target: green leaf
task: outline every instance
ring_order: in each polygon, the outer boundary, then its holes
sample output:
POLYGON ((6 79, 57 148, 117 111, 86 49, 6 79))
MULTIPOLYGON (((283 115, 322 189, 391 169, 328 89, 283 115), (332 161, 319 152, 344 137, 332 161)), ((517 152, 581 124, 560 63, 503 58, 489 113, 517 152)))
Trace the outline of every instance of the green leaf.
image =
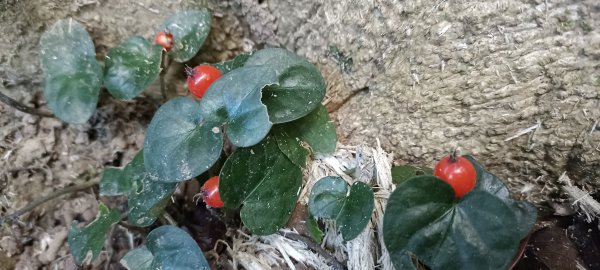
POLYGON ((421 175, 433 175, 433 170, 429 168, 422 166, 401 165, 392 167, 391 171, 393 183, 397 185, 413 177, 421 175))
POLYGON ((120 262, 126 269, 131 270, 151 270, 152 260, 153 262, 154 257, 145 245, 141 247, 129 251, 125 255, 120 261, 120 262))
POLYGON ((90 261, 93 261, 99 254, 104 244, 108 232, 112 226, 120 220, 120 212, 116 209, 109 210, 105 205, 101 204, 99 206, 99 217, 83 229, 78 229, 74 222, 68 233, 68 241, 70 253, 73 255, 75 261, 78 265, 82 265, 91 251, 91 257, 90 261))
POLYGON ((173 48, 169 53, 174 60, 178 62, 186 62, 196 55, 202 46, 211 29, 212 15, 208 9, 202 9, 198 10, 192 10, 179 12, 168 17, 161 25, 161 30, 173 34, 174 42, 173 48))
POLYGON ((85 123, 92 115, 96 109, 102 77, 101 67, 95 59, 95 51, 93 43, 89 35, 83 26, 70 18, 69 20, 61 20, 57 22, 43 34, 40 40, 41 54, 41 65, 44 76, 44 93, 48 106, 58 118, 68 123, 79 124, 85 123))
POLYGON ((267 106, 270 120, 274 123, 283 123, 292 121, 300 118, 306 115, 315 109, 323 99, 325 95, 325 83, 321 74, 318 69, 303 58, 291 52, 281 48, 270 48, 257 51, 247 60, 245 66, 267 66, 273 68, 279 79, 279 84, 272 85, 267 87, 263 90, 262 102, 267 106))
POLYGON ((162 214, 166 206, 170 201, 170 196, 175 191, 177 183, 156 181, 146 172, 144 162, 144 153, 141 149, 129 164, 125 167, 124 172, 125 178, 130 179, 133 187, 128 194, 128 206, 129 208, 128 221, 135 226, 144 227, 152 225, 157 218, 162 214))
POLYGON ((154 116, 146 132, 144 148, 144 157, 145 167, 152 180, 160 182, 177 182, 184 181, 197 176, 206 171, 219 159, 223 145, 223 139, 219 125, 203 120, 199 104, 193 100, 183 97, 175 97, 161 106, 154 116))
POLYGON ((464 157, 472 163, 476 170, 477 177, 476 184, 472 191, 480 191, 487 192, 493 195, 502 199, 510 199, 510 193, 508 189, 502 181, 494 175, 486 171, 481 164, 479 164, 472 156, 466 155, 462 157, 464 157))
POLYGON ((261 103, 261 89, 266 85, 276 83, 277 77, 271 68, 267 67, 241 67, 230 72, 224 75, 211 85, 201 100, 200 104, 203 117, 213 122, 218 123, 228 124, 227 131, 227 135, 230 141, 236 146, 245 147, 255 145, 265 138, 271 128, 272 124, 269 119, 265 105, 261 103))
POLYGON ((394 263, 399 270, 406 251, 413 253, 423 262, 432 269, 505 269, 514 255, 519 244, 520 237, 517 228, 518 222, 511 208, 500 199, 486 192, 472 191, 465 196, 456 205, 454 201, 454 192, 448 184, 433 176, 419 176, 411 179, 398 186, 389 199, 384 218, 384 241, 394 263))
POLYGON ((471 156, 463 156, 466 158, 473 164, 476 170, 477 176, 476 184, 472 191, 478 191, 487 192, 499 198, 509 205, 513 211, 517 216, 517 220, 519 220, 518 227, 517 227, 520 232, 521 238, 524 238, 531 230, 537 220, 537 210, 530 202, 515 201, 511 199, 509 190, 499 178, 485 170, 486 169, 471 156))
POLYGON ((109 49, 105 62, 105 66, 104 83, 107 89, 114 97, 124 100, 129 100, 134 98, 150 85, 158 76, 160 71, 161 53, 162 47, 151 43, 142 37, 138 36, 132 36, 115 48, 109 49))
POLYGON ((177 182, 165 182, 157 181, 146 172, 144 162, 144 155, 143 150, 140 150, 133 159, 122 169, 107 167, 103 172, 100 184, 100 196, 107 196, 127 195, 129 211, 128 216, 128 221, 135 226, 144 227, 152 225, 157 218, 163 213, 165 207, 170 201, 170 196, 175 190, 177 182))
POLYGON ((235 69, 242 67, 250 57, 252 53, 243 53, 238 55, 234 58, 230 60, 219 63, 213 64, 213 66, 220 70, 222 74, 225 74, 230 72, 235 69))
POLYGON ((240 215, 243 222, 253 234, 264 235, 273 233, 286 224, 291 215, 299 195, 302 179, 302 172, 300 167, 291 162, 279 149, 274 139, 267 137, 264 141, 250 148, 239 148, 227 159, 220 173, 219 191, 226 208, 232 209, 237 208, 243 204, 240 215))
POLYGON ((354 182, 348 195, 348 185, 342 178, 335 176, 329 176, 321 179, 314 185, 309 196, 309 210, 312 215, 319 218, 335 219, 337 227, 340 231, 344 240, 347 241, 354 239, 362 232, 367 225, 372 213, 374 206, 374 195, 370 186, 363 182, 358 181, 354 182))
POLYGON ((132 187, 131 179, 124 177, 123 169, 112 167, 108 167, 103 170, 101 177, 100 184, 99 183, 100 188, 99 195, 102 196, 114 196, 127 195, 131 191, 132 187))
POLYGON ((165 225, 153 230, 147 237, 147 249, 153 254, 153 260, 150 269, 173 270, 191 270, 210 269, 208 264, 203 254, 198 245, 193 238, 184 231, 172 225, 165 225))
POLYGON ((337 138, 335 128, 324 106, 319 104, 317 108, 304 117, 295 121, 283 124, 275 125, 273 129, 275 134, 285 132, 291 137, 296 138, 309 144, 314 152, 327 155, 335 153, 337 138))
POLYGON ((324 233, 323 232, 320 228, 317 222, 317 220, 311 215, 309 213, 306 221, 306 225, 309 233, 312 238, 318 243, 322 243, 324 237, 324 233))
POLYGON ((294 164, 303 168, 306 166, 306 161, 309 154, 309 151, 304 147, 299 139, 291 136, 286 131, 282 129, 278 129, 273 135, 281 152, 285 154, 294 164))

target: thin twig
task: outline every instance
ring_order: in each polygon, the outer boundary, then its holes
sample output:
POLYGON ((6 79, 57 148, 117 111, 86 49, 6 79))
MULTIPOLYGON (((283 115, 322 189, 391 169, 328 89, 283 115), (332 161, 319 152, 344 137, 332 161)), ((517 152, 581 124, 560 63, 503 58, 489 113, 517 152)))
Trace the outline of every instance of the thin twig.
POLYGON ((99 184, 100 180, 97 178, 90 181, 75 185, 64 188, 56 191, 46 196, 34 201, 26 206, 10 214, 0 218, 0 224, 2 224, 6 221, 15 219, 33 209, 46 202, 59 197, 66 194, 73 193, 79 191, 84 190, 99 184))
POLYGON ((170 65, 168 62, 169 59, 165 50, 162 51, 161 62, 161 70, 159 75, 160 79, 161 93, 164 101, 168 100, 167 99, 167 88, 165 80, 165 76, 169 69, 170 65))
POLYGON ((1 92, 0 93, 0 101, 22 112, 26 113, 43 117, 54 117, 54 115, 50 112, 45 111, 36 109, 25 105, 14 99, 13 99, 1 92))
POLYGON ((299 234, 279 232, 280 235, 291 240, 298 241, 302 242, 302 243, 306 244, 309 249, 323 257, 328 262, 332 263, 333 269, 338 270, 347 269, 347 267, 342 263, 336 260, 330 253, 326 251, 320 246, 314 242, 309 238, 299 234))

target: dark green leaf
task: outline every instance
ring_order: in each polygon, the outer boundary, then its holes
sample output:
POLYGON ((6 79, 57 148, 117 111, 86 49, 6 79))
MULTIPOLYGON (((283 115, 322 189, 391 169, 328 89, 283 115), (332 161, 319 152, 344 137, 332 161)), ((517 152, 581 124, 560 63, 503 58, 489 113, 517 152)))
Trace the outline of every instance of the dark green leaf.
POLYGON ((153 230, 147 237, 147 248, 152 254, 154 258, 151 265, 151 269, 172 270, 206 270, 210 269, 208 264, 203 254, 198 245, 193 238, 184 231, 174 226, 166 225, 153 230))
POLYGON ((274 69, 279 79, 279 84, 268 86, 263 91, 262 102, 267 106, 270 120, 274 123, 283 123, 292 121, 300 118, 306 115, 315 109, 320 103, 325 95, 325 83, 321 74, 318 69, 303 58, 289 51, 279 48, 270 48, 257 51, 246 62, 245 66, 267 66, 274 69))
POLYGON ((213 64, 213 66, 220 70, 222 74, 225 74, 230 72, 235 69, 242 67, 244 65, 251 55, 250 53, 243 53, 238 55, 234 58, 230 60, 219 63, 213 64))
POLYGON ((95 59, 95 51, 93 43, 88 33, 82 25, 71 19, 58 21, 48 30, 42 36, 40 40, 41 54, 41 65, 44 76, 44 93, 48 106, 58 118, 68 123, 81 124, 86 122, 92 115, 96 109, 102 77, 101 67, 95 59))
POLYGON ((269 119, 265 105, 261 103, 261 90, 265 85, 276 83, 277 77, 271 68, 267 67, 243 67, 234 70, 224 75, 212 84, 207 91, 200 102, 203 116, 213 122, 218 123, 228 123, 227 131, 227 135, 229 139, 235 146, 246 147, 254 145, 260 142, 268 133, 271 128, 272 124, 269 119))
POLYGON ((487 192, 503 200, 513 211, 517 216, 518 224, 518 228, 520 232, 521 238, 525 237, 529 232, 531 230, 537 219, 537 211, 534 205, 527 202, 515 201, 511 199, 509 190, 499 178, 485 170, 486 169, 471 156, 463 156, 466 158, 474 165, 477 175, 477 181, 473 191, 480 191, 487 192))
POLYGON ((84 228, 80 230, 74 223, 71 227, 68 233, 68 241, 70 253, 73 255, 75 262, 81 266, 88 256, 92 262, 99 254, 104 244, 108 232, 112 226, 120 220, 120 212, 116 209, 109 210, 105 205, 101 204, 99 206, 99 215, 97 219, 84 228))
POLYGON ((253 234, 264 235, 273 233, 286 224, 295 206, 302 180, 302 172, 300 168, 289 160, 279 149, 274 139, 268 137, 261 143, 249 148, 239 148, 227 159, 221 171, 219 189, 226 208, 236 208, 243 204, 240 215, 243 222, 253 234))
POLYGON ((127 252, 120 262, 123 266, 129 270, 151 270, 152 260, 153 262, 154 257, 150 251, 148 250, 146 246, 143 246, 138 248, 131 250, 127 252))
POLYGON ((364 229, 370 219, 374 206, 374 195, 370 186, 363 182, 358 181, 353 184, 348 195, 348 184, 340 177, 329 176, 321 179, 314 185, 309 196, 309 209, 311 214, 317 218, 336 219, 336 224, 342 235, 343 239, 347 241, 356 238, 364 229))
POLYGON ((349 186, 342 178, 334 176, 329 176, 321 179, 315 183, 310 193, 308 206, 311 214, 316 217, 330 219, 336 219, 340 212, 346 202, 346 198, 348 194, 349 186))
POLYGON ((337 226, 342 234, 344 240, 348 241, 357 237, 366 227, 370 219, 374 206, 374 195, 370 186, 363 182, 358 181, 353 183, 344 206, 341 210, 336 220, 337 226))
POLYGON ((411 179, 400 185, 390 196, 384 219, 384 241, 395 265, 399 268, 406 251, 413 253, 428 266, 434 269, 505 269, 515 253, 519 243, 520 237, 517 229, 518 222, 512 210, 500 199, 486 192, 473 191, 464 196, 458 204, 454 204, 454 194, 452 188, 446 183, 435 177, 429 176, 419 176, 411 179))
POLYGON ((199 10, 192 10, 179 12, 168 17, 161 25, 161 30, 173 34, 174 44, 170 54, 176 62, 186 62, 196 55, 202 46, 211 29, 212 14, 206 9, 201 9, 199 10))
POLYGON ((100 185, 99 183, 100 188, 99 192, 100 196, 112 196, 127 195, 131 191, 132 187, 131 179, 124 177, 123 169, 111 167, 106 167, 103 171, 101 176, 100 185))
POLYGON ((185 97, 175 97, 160 107, 154 116, 146 132, 144 151, 144 161, 146 170, 150 175, 151 180, 161 182, 177 182, 184 181, 199 175, 207 170, 219 159, 223 145, 223 140, 220 128, 220 124, 216 124, 202 120, 201 109, 198 103, 185 97))
POLYGON ((293 163, 301 167, 306 167, 306 160, 310 152, 304 147, 299 139, 295 137, 290 136, 284 129, 278 129, 272 134, 275 139, 281 152, 285 154, 293 163))
POLYGON ((160 71, 161 53, 162 47, 151 43, 142 37, 138 36, 132 36, 115 48, 110 49, 106 57, 105 64, 104 84, 109 92, 115 97, 119 99, 126 100, 132 99, 149 86, 157 77, 160 71))
POLYGON ((318 243, 322 243, 324 237, 324 233, 323 232, 320 228, 317 222, 317 220, 311 215, 309 213, 306 221, 306 225, 309 233, 312 238, 318 243))
POLYGON ((144 162, 144 155, 143 150, 140 150, 129 164, 124 168, 124 177, 131 180, 133 187, 128 195, 128 206, 129 208, 128 221, 135 226, 143 227, 150 226, 163 212, 165 207, 170 201, 170 196, 175 190, 177 183, 156 181, 149 176, 145 169, 144 162))
POLYGON ((314 152, 322 154, 332 154, 335 152, 337 139, 335 128, 324 106, 319 104, 316 109, 304 117, 295 121, 283 124, 275 125, 274 128, 276 134, 283 132, 287 133, 291 137, 296 138, 309 144, 314 152))
POLYGON ((429 168, 425 167, 417 166, 405 165, 396 166, 392 167, 391 171, 393 183, 397 185, 415 176, 422 175, 433 175, 433 170, 429 168))
POLYGON ((481 164, 479 164, 472 156, 466 155, 464 157, 470 161, 476 169, 477 177, 476 184, 472 191, 482 191, 490 193, 502 199, 510 199, 510 193, 508 189, 502 181, 494 175, 486 171, 481 164))

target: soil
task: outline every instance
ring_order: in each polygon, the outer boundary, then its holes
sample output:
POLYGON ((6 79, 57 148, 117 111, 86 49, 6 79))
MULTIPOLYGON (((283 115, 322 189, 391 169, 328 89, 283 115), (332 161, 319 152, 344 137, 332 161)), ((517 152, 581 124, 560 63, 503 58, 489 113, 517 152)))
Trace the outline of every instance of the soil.
MULTIPOLYGON (((390 0, 346 1, 284 0, 163 1, 75 0, 0 0, 0 91, 30 106, 44 109, 37 45, 42 32, 58 19, 72 17, 87 28, 96 46, 97 58, 102 61, 107 51, 130 35, 153 36, 161 20, 173 11, 198 6, 208 6, 214 9, 213 29, 203 49, 189 64, 227 60, 240 52, 265 47, 285 47, 306 57, 320 68, 328 82, 327 106, 336 122, 339 138, 345 144, 373 144, 378 137, 386 151, 393 152, 398 163, 433 165, 435 160, 457 147, 464 153, 472 153, 491 171, 507 181, 513 193, 538 205, 545 217, 558 212, 572 214, 571 204, 560 190, 559 176, 566 171, 576 185, 595 196, 600 186, 600 29, 600 4, 594 0, 517 0, 477 2, 467 1, 418 1, 401 2, 390 0), (531 127, 530 132, 518 133, 531 127)), ((104 166, 122 166, 143 146, 144 131, 159 103, 160 87, 156 82, 140 97, 130 102, 117 101, 102 91, 97 112, 87 124, 78 126, 22 113, 0 103, 0 215, 10 213, 31 201, 68 185, 97 176, 104 166)), ((47 203, 0 230, 0 269, 76 269, 66 246, 66 229, 73 223, 83 225, 93 220, 97 212, 97 192, 89 189, 47 203)), ((171 92, 185 91, 183 64, 170 67, 167 81, 171 92)), ((94 267, 118 267, 119 254, 104 252, 94 267)), ((128 236, 118 230, 112 233, 114 251, 128 243, 128 236)))

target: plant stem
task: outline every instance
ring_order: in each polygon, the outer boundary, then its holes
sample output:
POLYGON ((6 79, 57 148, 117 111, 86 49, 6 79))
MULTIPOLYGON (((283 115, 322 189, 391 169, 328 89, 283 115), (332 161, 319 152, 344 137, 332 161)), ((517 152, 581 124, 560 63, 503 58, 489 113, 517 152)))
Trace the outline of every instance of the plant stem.
POLYGON ((159 75, 160 79, 161 93, 164 101, 168 100, 167 99, 167 88, 165 80, 165 76, 170 66, 168 62, 169 60, 167 53, 163 50, 162 52, 161 61, 161 70, 159 75))
POLYGON ((346 265, 345 265, 338 261, 329 253, 322 248, 311 239, 302 235, 293 233, 287 233, 279 232, 280 235, 291 240, 298 241, 302 242, 307 245, 308 248, 314 252, 315 252, 324 258, 329 262, 332 263, 333 269, 340 270, 347 269, 346 265))
POLYGON ((22 215, 44 203, 51 200, 59 197, 63 195, 87 189, 96 185, 101 181, 97 178, 86 182, 64 188, 56 191, 46 196, 34 201, 22 208, 10 214, 0 218, 0 224, 2 224, 8 220, 14 219, 22 215))
POLYGON ((13 99, 1 92, 0 93, 0 101, 22 112, 43 117, 54 117, 54 115, 50 112, 40 110, 30 107, 27 106, 14 99, 13 99))

